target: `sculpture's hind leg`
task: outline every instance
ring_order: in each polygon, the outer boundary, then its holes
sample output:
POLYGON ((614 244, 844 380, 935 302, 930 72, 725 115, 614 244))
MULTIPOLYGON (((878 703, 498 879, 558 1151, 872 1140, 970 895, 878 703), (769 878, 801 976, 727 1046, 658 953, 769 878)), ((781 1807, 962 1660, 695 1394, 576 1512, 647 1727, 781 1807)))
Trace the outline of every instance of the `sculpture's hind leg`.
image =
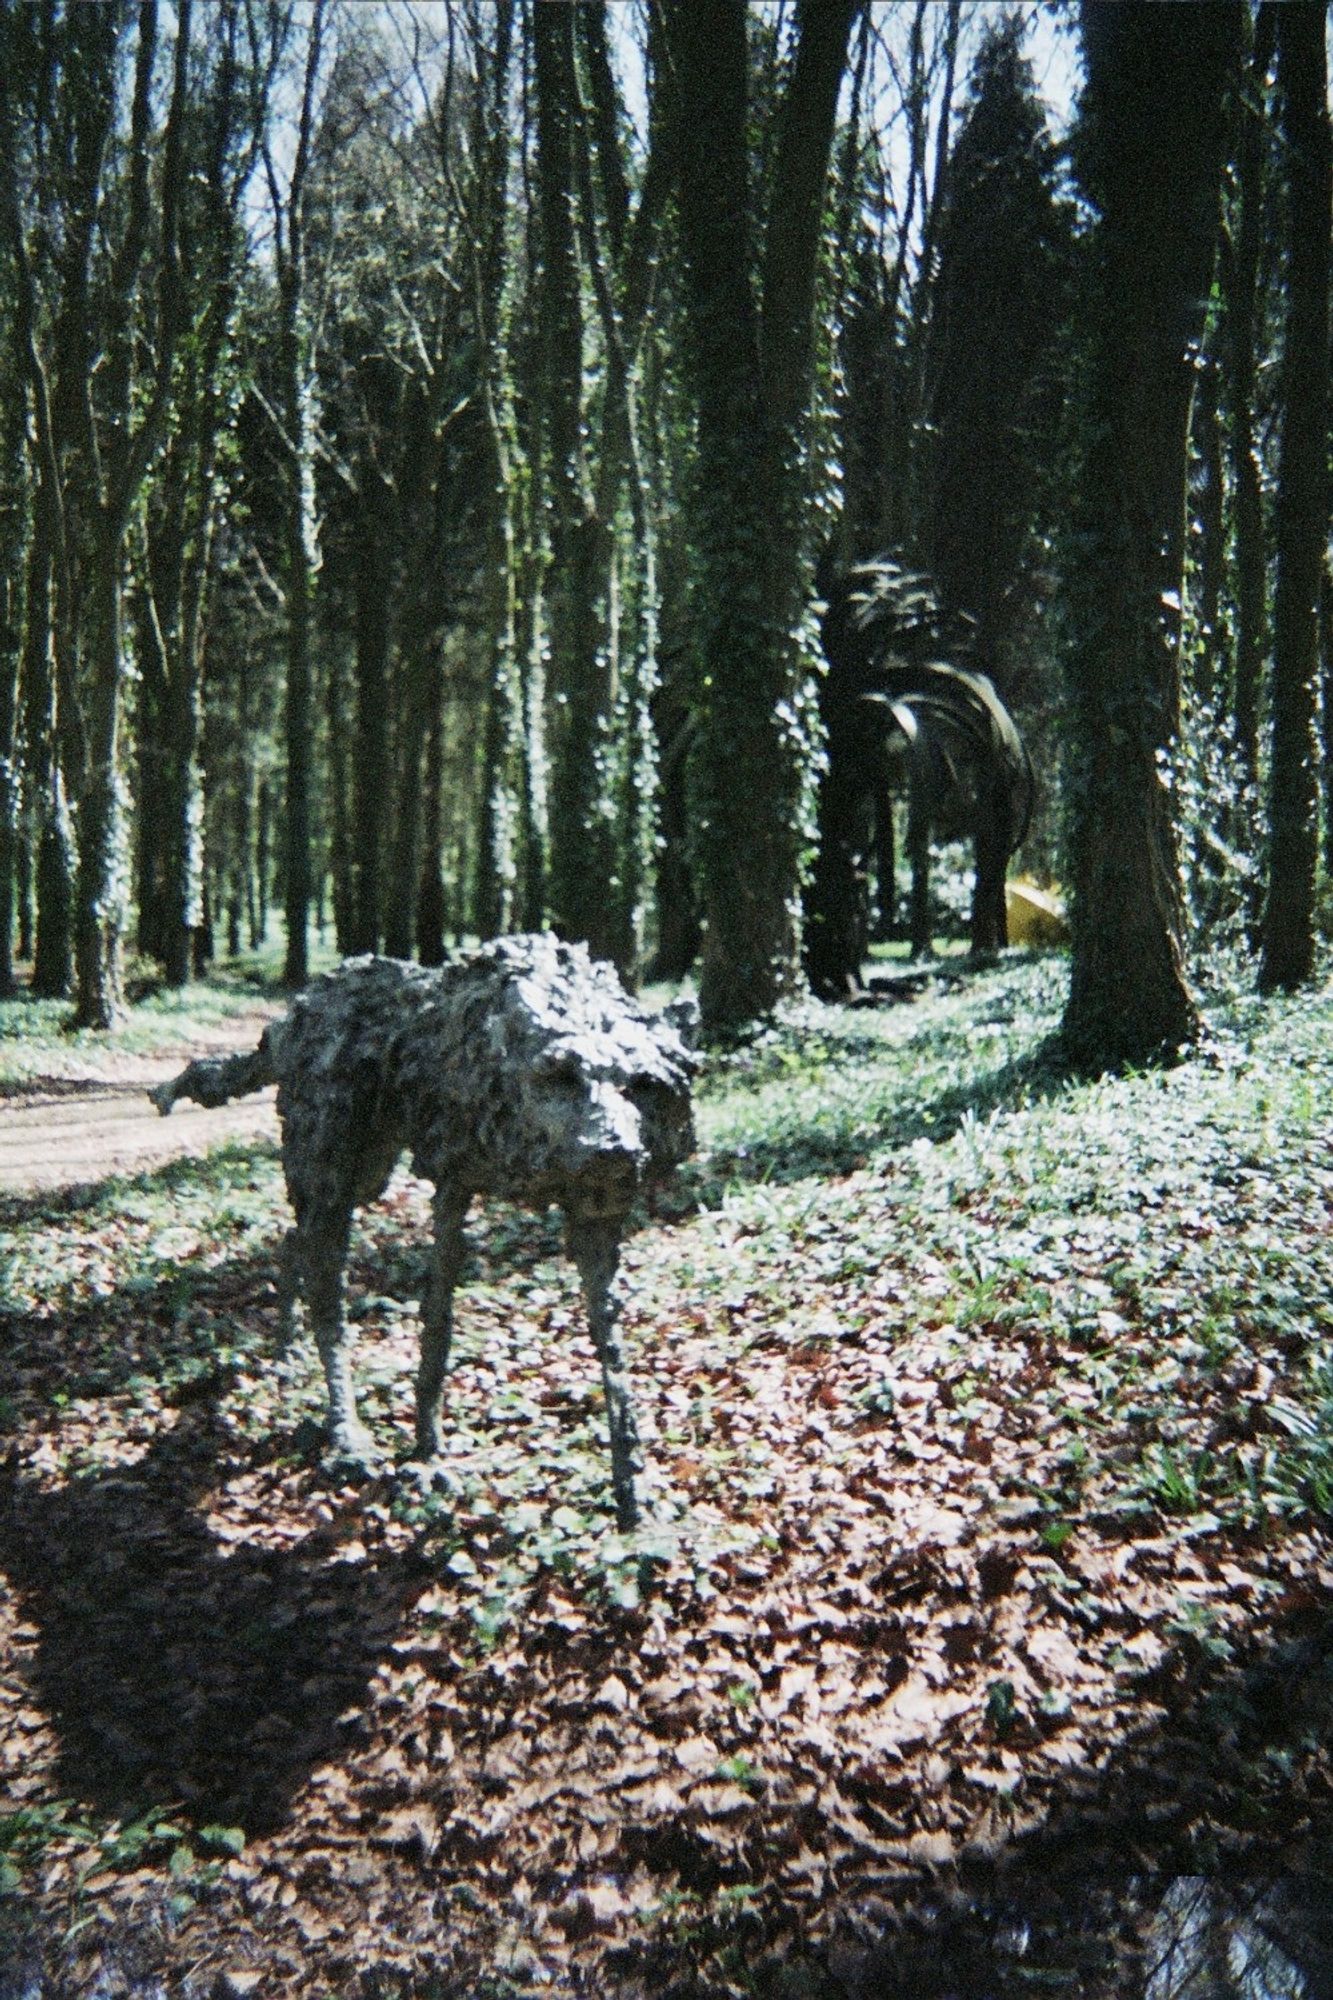
POLYGON ((440 1450, 439 1425, 440 1404, 448 1363, 452 1332, 452 1301, 465 1250, 463 1226, 471 1197, 446 1186, 437 1189, 433 1202, 435 1233, 431 1276, 423 1303, 420 1357, 416 1388, 416 1457, 427 1460, 434 1457, 440 1450))
POLYGON ((380 1458, 369 1432, 358 1417, 351 1365, 353 1335, 346 1322, 344 1307, 344 1272, 350 1234, 351 1204, 345 1210, 298 1214, 296 1249, 310 1325, 323 1367, 328 1395, 328 1429, 333 1455, 366 1470, 375 1469, 380 1458))
POLYGON ((279 1355, 285 1354, 299 1336, 299 1305, 303 1292, 300 1252, 300 1234, 295 1226, 287 1231, 279 1248, 277 1263, 277 1287, 279 1322, 279 1355))

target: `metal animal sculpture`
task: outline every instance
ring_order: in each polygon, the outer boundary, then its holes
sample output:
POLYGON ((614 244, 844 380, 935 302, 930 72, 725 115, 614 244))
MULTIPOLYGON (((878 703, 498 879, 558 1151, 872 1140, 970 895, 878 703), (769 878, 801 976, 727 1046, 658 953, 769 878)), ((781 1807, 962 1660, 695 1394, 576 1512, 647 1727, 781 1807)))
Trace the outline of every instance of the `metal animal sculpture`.
POLYGON ((622 1530, 635 1526, 641 1453, 620 1338, 616 1279, 622 1237, 634 1197, 646 1183, 667 1177, 694 1145, 689 1082, 696 1063, 669 1022, 638 1006, 612 969, 550 936, 507 937, 435 970, 377 956, 352 959, 302 992, 249 1055, 196 1061, 151 1095, 164 1115, 179 1097, 216 1105, 276 1081, 285 1177, 295 1220, 284 1245, 282 1301, 290 1325, 299 1293, 305 1300, 327 1381, 331 1441, 337 1455, 367 1465, 375 1451, 357 1414, 342 1293, 353 1209, 381 1194, 401 1153, 434 1185, 434 1266, 424 1306, 416 1402, 416 1454, 427 1461, 439 1451, 439 1418, 467 1209, 476 1194, 498 1194, 541 1209, 554 1201, 565 1210, 567 1245, 580 1273, 605 1385, 616 1512, 622 1530))
MULTIPOLYGON (((857 988, 868 943, 867 875, 875 813, 883 826, 893 750, 901 747, 909 790, 908 840, 913 866, 913 950, 928 948, 927 872, 931 826, 953 822, 973 835, 976 863, 971 928, 973 951, 990 951, 1006 943, 1005 876, 1008 859, 1026 835, 1035 791, 1031 764, 1017 728, 988 677, 939 657, 967 652, 967 627, 943 614, 929 580, 882 556, 844 569, 826 560, 818 578, 825 602, 820 634, 829 665, 818 692, 827 733, 827 765, 819 798, 819 851, 806 909, 806 961, 812 987, 822 998, 844 998, 857 988)), ((892 857, 880 891, 891 889, 892 857)))

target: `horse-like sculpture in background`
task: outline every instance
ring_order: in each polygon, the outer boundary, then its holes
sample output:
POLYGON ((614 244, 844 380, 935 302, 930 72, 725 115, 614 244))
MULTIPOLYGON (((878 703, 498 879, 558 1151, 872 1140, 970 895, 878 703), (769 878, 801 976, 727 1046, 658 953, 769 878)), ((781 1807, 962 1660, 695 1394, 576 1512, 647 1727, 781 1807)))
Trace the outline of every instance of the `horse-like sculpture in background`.
POLYGON ((905 783, 908 796, 908 850, 912 865, 910 933, 914 955, 928 952, 930 940, 928 872, 931 832, 970 835, 976 856, 970 932, 974 954, 997 950, 1007 943, 1005 876, 1009 859, 1027 833, 1035 793, 1031 762, 1017 727, 987 675, 953 662, 967 656, 967 623, 943 612, 930 579, 884 556, 843 567, 826 556, 816 577, 824 605, 820 633, 829 668, 819 690, 828 757, 818 803, 819 852, 805 908, 806 972, 815 993, 840 1000, 857 991, 870 940, 869 867, 878 847, 881 893, 893 883, 891 794, 905 783))

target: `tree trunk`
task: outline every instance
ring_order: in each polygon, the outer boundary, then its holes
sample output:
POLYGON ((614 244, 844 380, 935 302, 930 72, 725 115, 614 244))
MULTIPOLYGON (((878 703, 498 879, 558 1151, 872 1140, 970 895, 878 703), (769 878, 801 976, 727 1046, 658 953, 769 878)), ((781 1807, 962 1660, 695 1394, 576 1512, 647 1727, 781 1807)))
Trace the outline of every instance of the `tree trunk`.
POLYGON ((931 834, 930 804, 931 784, 923 766, 930 753, 924 747, 913 746, 909 761, 908 807, 905 846, 910 869, 908 932, 912 960, 925 960, 933 956, 933 933, 930 892, 931 834))
POLYGON ((291 454, 286 501, 286 666, 284 724, 286 756, 284 906, 286 933, 284 984, 295 989, 308 980, 308 933, 312 892, 311 863, 311 771, 313 748, 312 676, 310 655, 311 599, 316 565, 314 472, 305 344, 300 333, 301 295, 288 283, 283 301, 281 347, 284 384, 284 411, 291 454))
POLYGON ((1322 569, 1319 606, 1319 636, 1321 671, 1321 736, 1323 793, 1324 873, 1333 878, 1333 569, 1327 556, 1322 569))
POLYGON ((806 903, 805 965, 811 988, 817 997, 829 1001, 845 1000, 859 989, 861 970, 868 948, 868 885, 864 859, 869 843, 871 792, 866 770, 854 744, 837 745, 830 730, 827 771, 820 791, 817 859, 806 903))
POLYGON ((1069 597, 1078 623, 1071 663, 1074 746, 1072 843, 1074 890, 1072 965, 1063 1033, 1076 1059, 1094 1066, 1144 1059, 1194 1039, 1199 1019, 1184 976, 1179 872, 1171 794, 1163 770, 1178 731, 1179 609, 1183 564, 1186 451, 1193 368, 1216 247, 1225 93, 1243 19, 1239 6, 1122 8, 1108 0, 1085 0, 1082 21, 1088 81, 1084 112, 1088 188, 1100 212, 1085 292, 1090 363, 1069 597))
POLYGON ((380 484, 364 514, 355 572, 356 665, 356 740, 351 851, 353 901, 350 949, 354 952, 377 951, 383 927, 382 859, 385 847, 384 803, 390 792, 391 765, 389 751, 390 567, 377 516, 390 505, 390 493, 380 484))
POLYGON ((312 896, 312 770, 314 727, 311 652, 312 595, 318 560, 314 472, 314 385, 308 338, 306 209, 315 102, 328 0, 314 0, 309 23, 296 142, 285 200, 281 193, 271 153, 265 155, 274 221, 279 303, 278 354, 286 453, 285 542, 286 676, 284 701, 285 777, 284 905, 286 929, 284 984, 294 988, 305 985, 309 974, 308 934, 312 896))
POLYGON ((1197 692, 1211 714, 1218 708, 1219 693, 1225 686, 1221 620, 1222 595, 1225 578, 1226 533, 1223 442, 1219 414, 1219 388, 1217 363, 1211 355, 1204 358, 1199 367, 1194 428, 1199 470, 1198 509, 1198 613, 1200 629, 1201 671, 1197 692))
POLYGON ((503 310, 507 258, 508 168, 508 92, 513 20, 513 0, 504 0, 495 8, 495 37, 486 89, 478 88, 473 123, 474 154, 485 165, 481 188, 482 220, 476 246, 476 278, 483 351, 482 395, 489 456, 486 517, 489 678, 485 710, 481 809, 476 853, 475 922, 483 937, 505 933, 514 925, 520 858, 518 836, 519 808, 516 790, 524 725, 518 649, 517 571, 519 552, 514 485, 514 413, 507 328, 503 310))
POLYGON ((811 384, 814 297, 834 114, 855 7, 847 0, 802 6, 798 49, 781 110, 759 295, 750 271, 754 252, 749 158, 747 12, 723 0, 672 0, 665 13, 674 102, 679 225, 684 255, 689 375, 698 419, 696 469, 696 734, 691 762, 695 863, 704 921, 700 1000, 707 1031, 726 1033, 763 1016, 800 981, 799 891, 803 857, 811 837, 811 732, 806 673, 798 634, 804 586, 804 505, 799 466, 811 384))
POLYGON ((1247 88, 1237 93, 1240 127, 1236 148, 1236 190, 1231 228, 1223 233, 1220 271, 1231 462, 1234 491, 1234 571, 1236 614, 1236 642, 1232 705, 1232 734, 1243 781, 1252 791, 1257 782, 1259 700, 1266 611, 1266 563, 1261 474, 1255 432, 1256 378, 1256 327, 1262 227, 1265 136, 1264 101, 1275 36, 1277 7, 1265 4, 1258 11, 1247 88))
POLYGON ((389 877, 383 895, 383 945, 389 955, 409 959, 413 950, 416 904, 421 866, 423 757, 430 724, 431 689, 434 679, 430 650, 432 641, 416 634, 401 656, 398 742, 395 761, 395 812, 390 853, 389 877))
POLYGON ((22 639, 21 607, 26 516, 23 458, 26 401, 19 386, 19 369, 10 372, 6 355, 7 401, 0 461, 0 998, 12 997, 16 989, 14 958, 15 893, 20 840, 20 789, 17 756, 17 729, 22 639))
POLYGON ((331 881, 335 941, 340 956, 349 956, 356 948, 353 943, 354 865, 350 825, 349 730, 347 724, 346 674, 341 654, 334 652, 327 662, 324 694, 327 741, 327 800, 329 823, 328 868, 331 881))
POLYGON ((437 966, 445 961, 445 911, 442 867, 443 805, 443 689, 437 684, 426 748, 423 812, 423 846, 416 916, 417 957, 422 965, 437 966))
POLYGON ((75 929, 76 1026, 106 1030, 116 1026, 124 1011, 124 926, 127 898, 124 802, 119 767, 120 729, 124 670, 122 633, 121 540, 112 521, 99 549, 85 629, 89 684, 87 710, 89 762, 79 802, 75 929))
POLYGON ((874 800, 873 846, 875 859, 876 893, 872 935, 877 942, 889 941, 896 935, 897 919, 896 854, 895 811, 893 793, 885 776, 877 785, 874 800))
POLYGON ((614 644, 606 599, 612 535, 595 508, 586 463, 581 285, 575 233, 574 128, 577 92, 574 62, 574 8, 545 6, 534 11, 533 28, 537 98, 537 162, 542 254, 541 324, 543 333, 542 395, 550 504, 551 578, 547 594, 551 640, 552 760, 549 803, 549 887, 555 928, 566 937, 589 941, 596 956, 612 955, 614 942, 609 930, 617 859, 603 793, 614 697, 614 644))
POLYGON ((1318 604, 1328 529, 1327 429, 1329 370, 1330 230, 1333 226, 1333 157, 1327 101, 1326 8, 1315 0, 1287 0, 1277 17, 1278 79, 1288 196, 1287 308, 1282 381, 1282 435, 1275 515, 1276 562, 1272 720, 1268 810, 1269 831, 1260 990, 1294 989, 1311 979, 1314 963, 1313 911, 1317 862, 1318 786, 1315 723, 1319 668, 1318 604))
POLYGON ((255 868, 256 882, 256 928, 252 935, 252 946, 257 949, 267 940, 273 871, 272 850, 272 827, 273 815, 272 794, 269 782, 266 777, 259 782, 257 802, 255 868))
POLYGON ((16 859, 16 890, 18 945, 19 958, 26 961, 32 958, 35 936, 35 909, 34 905, 32 817, 31 812, 25 809, 21 814, 16 859))
POLYGON ((73 900, 71 836, 56 746, 55 685, 52 669, 51 569, 50 511, 38 484, 28 554, 23 659, 24 723, 34 848, 35 934, 33 944, 32 990, 37 997, 58 998, 68 993, 73 973, 71 919, 73 900))

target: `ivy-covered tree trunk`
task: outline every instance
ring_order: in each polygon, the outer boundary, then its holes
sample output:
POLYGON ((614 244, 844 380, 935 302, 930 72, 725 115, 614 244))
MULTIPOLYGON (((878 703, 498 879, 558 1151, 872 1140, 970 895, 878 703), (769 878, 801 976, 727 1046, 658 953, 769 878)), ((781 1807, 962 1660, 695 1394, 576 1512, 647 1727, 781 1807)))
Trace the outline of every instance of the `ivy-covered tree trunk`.
MULTIPOLYGON (((183 275, 193 336, 185 345, 177 383, 178 420, 168 445, 159 509, 150 506, 148 574, 155 612, 147 621, 150 650, 159 650, 162 805, 162 904, 158 944, 168 984, 180 987, 191 975, 198 932, 203 920, 205 860, 202 749, 208 589, 219 492, 219 448, 227 414, 226 377, 243 239, 238 217, 250 156, 232 162, 245 113, 238 78, 239 0, 215 0, 206 17, 208 68, 205 93, 196 109, 200 155, 184 176, 189 198, 190 257, 183 275)), ((265 108, 261 78, 249 102, 251 122, 262 121, 265 108)))
POLYGON ((1075 1058, 1094 1066, 1147 1058, 1193 1039, 1199 1021, 1184 974, 1179 869, 1167 767, 1179 724, 1178 627, 1183 568, 1186 447, 1194 364, 1216 247, 1227 85, 1241 32, 1240 6, 1122 8, 1108 0, 1085 0, 1081 16, 1088 84, 1083 105, 1083 173, 1099 215, 1085 279, 1083 449, 1067 589, 1075 623, 1071 654, 1073 921, 1071 979, 1063 1032, 1075 1058))
POLYGON ((14 958, 15 904, 20 825, 20 795, 17 732, 22 635, 23 570, 28 513, 23 451, 27 401, 22 389, 21 360, 7 339, 2 349, 3 429, 0 433, 0 998, 11 997, 16 989, 14 958))
POLYGON ((594 504, 585 449, 583 326, 575 218, 574 146, 577 99, 573 7, 541 7, 535 11, 533 29, 537 94, 537 157, 542 263, 540 321, 543 334, 542 396, 550 506, 551 567, 547 595, 551 640, 548 688, 552 733, 549 805, 549 887, 554 923, 563 936, 588 941, 597 956, 614 955, 611 926, 617 858, 606 794, 606 768, 614 695, 614 642, 606 599, 612 535, 594 504))
POLYGON ((85 623, 85 648, 88 671, 87 730, 88 767, 79 798, 77 851, 75 939, 76 1023, 105 1030, 115 1026, 123 1011, 123 948, 128 894, 125 802, 119 766, 124 674, 119 536, 110 522, 100 551, 85 623))
POLYGON ((672 0, 665 10, 673 108, 679 222, 685 265, 687 362, 698 422, 693 517, 696 548, 693 707, 697 718, 691 760, 695 865, 704 922, 700 995, 707 1031, 731 1031, 767 1013, 800 979, 799 888, 804 854, 810 843, 812 718, 801 628, 806 579, 801 455, 812 380, 814 294, 835 109, 856 7, 851 0, 808 0, 799 10, 799 41, 782 103, 763 248, 756 240, 748 128, 748 12, 723 0, 672 0))
POLYGON ((1275 517, 1276 564, 1267 887, 1262 933, 1261 990, 1292 989, 1310 980, 1314 964, 1313 914, 1317 860, 1318 794, 1316 720, 1319 668, 1319 597, 1328 533, 1328 464, 1330 231, 1333 226, 1333 155, 1327 99, 1326 10, 1317 0, 1290 0, 1276 11, 1278 79, 1287 197, 1287 309, 1282 371, 1282 434, 1275 517))
POLYGON ((1325 874, 1333 877, 1333 560, 1326 555, 1321 580, 1319 618, 1321 675, 1321 725, 1323 812, 1323 862, 1325 874))
POLYGON ((42 488, 43 472, 36 490, 26 575, 22 674, 27 786, 35 851, 33 868, 35 911, 32 990, 37 997, 64 998, 72 982, 73 849, 56 739, 56 688, 52 668, 52 580, 51 509, 42 488))
POLYGON ((475 920, 483 937, 510 931, 516 918, 522 857, 519 836, 524 728, 517 578, 521 556, 516 504, 515 425, 506 311, 508 180, 507 114, 513 34, 513 0, 499 0, 484 89, 478 86, 473 121, 473 152, 478 164, 475 278, 482 353, 481 393, 487 451, 485 532, 487 553, 486 628, 489 667, 485 710, 481 807, 476 865, 475 920))
MULTIPOLYGON (((1221 242, 1220 275, 1222 347, 1232 487, 1233 584, 1235 611, 1234 658, 1230 695, 1230 731, 1244 803, 1234 817, 1234 839, 1248 852, 1255 848, 1259 758, 1259 710, 1267 611, 1267 567, 1263 493, 1256 427, 1257 361, 1260 263, 1263 234, 1266 145, 1265 97, 1274 48, 1277 6, 1269 0, 1257 10, 1245 88, 1237 91, 1234 189, 1221 242)), ((1261 912, 1261 878, 1256 870, 1246 894, 1247 922, 1252 941, 1257 943, 1261 912)))

